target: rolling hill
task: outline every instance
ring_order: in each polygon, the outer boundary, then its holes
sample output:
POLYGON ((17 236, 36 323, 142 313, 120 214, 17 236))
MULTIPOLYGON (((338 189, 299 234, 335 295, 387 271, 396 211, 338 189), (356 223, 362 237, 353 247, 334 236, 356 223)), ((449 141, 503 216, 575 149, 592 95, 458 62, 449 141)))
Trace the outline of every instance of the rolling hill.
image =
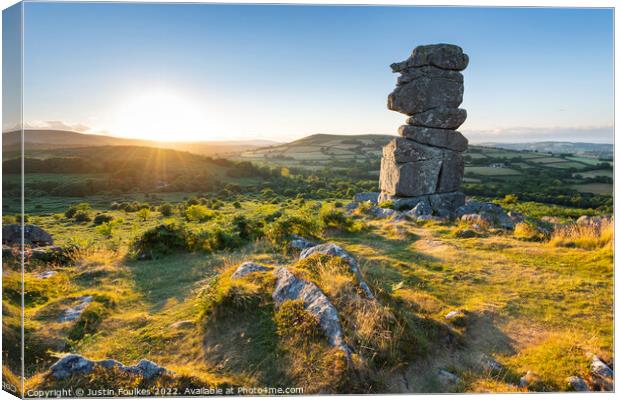
MULTIPOLYGON (((163 148, 190 152, 203 155, 214 156, 224 156, 238 153, 247 150, 275 144, 275 142, 264 140, 238 141, 208 141, 186 142, 161 142, 137 139, 132 139, 109 136, 58 130, 26 130, 24 134, 25 138, 25 148, 27 153, 33 151, 51 149, 84 147, 103 146, 137 146, 163 148)), ((20 131, 3 132, 3 153, 7 156, 17 155, 20 147, 21 135, 20 131)))

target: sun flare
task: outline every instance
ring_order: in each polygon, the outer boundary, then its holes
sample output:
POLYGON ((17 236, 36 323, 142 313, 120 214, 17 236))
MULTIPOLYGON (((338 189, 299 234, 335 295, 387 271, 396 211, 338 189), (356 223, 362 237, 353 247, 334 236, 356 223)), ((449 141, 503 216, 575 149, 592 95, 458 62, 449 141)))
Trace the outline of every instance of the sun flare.
POLYGON ((147 91, 129 96, 126 101, 122 102, 116 113, 110 131, 115 134, 121 136, 160 141, 203 140, 209 139, 204 136, 207 119, 205 110, 198 106, 197 102, 188 97, 169 91, 157 90, 155 91, 147 91))

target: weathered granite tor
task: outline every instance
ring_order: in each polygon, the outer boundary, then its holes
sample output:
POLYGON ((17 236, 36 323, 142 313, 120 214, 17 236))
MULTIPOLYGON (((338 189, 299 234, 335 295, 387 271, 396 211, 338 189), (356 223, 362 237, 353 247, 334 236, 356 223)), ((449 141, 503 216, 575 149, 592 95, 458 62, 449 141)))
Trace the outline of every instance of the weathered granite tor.
POLYGON ((463 151, 467 150, 468 140, 456 129, 466 120, 467 112, 459 107, 463 99, 463 75, 459 72, 466 68, 469 60, 460 47, 449 44, 417 46, 408 59, 391 65, 392 70, 401 74, 397 82, 397 87, 388 97, 388 108, 408 115, 407 123, 399 128, 400 137, 393 140, 383 148, 380 179, 381 194, 379 201, 392 200, 397 208, 412 208, 421 203, 430 206, 435 214, 442 216, 453 216, 455 210, 465 202, 465 195, 459 191, 464 172, 463 151))

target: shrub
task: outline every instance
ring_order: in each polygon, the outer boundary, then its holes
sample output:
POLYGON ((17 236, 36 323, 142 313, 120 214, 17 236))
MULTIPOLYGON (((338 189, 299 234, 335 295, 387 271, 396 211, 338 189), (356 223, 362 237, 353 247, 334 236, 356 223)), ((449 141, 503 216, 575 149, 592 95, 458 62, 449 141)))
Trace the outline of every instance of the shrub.
POLYGON ((84 210, 78 210, 74 215, 74 220, 77 222, 87 222, 91 221, 91 218, 88 212, 84 210))
POLYGON ((196 205, 191 205, 186 209, 185 213, 185 217, 188 221, 193 222, 204 222, 214 217, 215 213, 207 208, 206 206, 195 204, 196 205))
POLYGON ((518 201, 518 196, 514 194, 507 194, 503 199, 501 202, 505 204, 516 204, 518 201))
POLYGON ((311 237, 316 236, 319 232, 319 227, 317 223, 309 218, 296 215, 286 215, 286 214, 279 217, 265 227, 265 235, 273 245, 281 245, 286 243, 293 234, 307 237, 311 237))
POLYGON ((174 210, 172 205, 168 203, 165 203, 159 206, 159 211, 162 215, 166 217, 174 215, 173 214, 174 210))
POLYGON ((114 232, 115 228, 122 224, 124 220, 119 218, 111 221, 102 223, 102 224, 97 226, 96 229, 98 233, 105 237, 112 237, 114 232))
POLYGON ((354 221, 349 217, 344 214, 344 212, 326 204, 323 205, 319 211, 319 220, 321 224, 324 228, 333 228, 340 229, 344 231, 349 232, 353 231, 353 227, 355 226, 354 221))
POLYGON ((233 207, 237 209, 240 209, 241 207, 241 203, 239 201, 235 201, 233 204, 233 207))
POLYGON ((148 208, 141 208, 136 214, 136 215, 140 220, 144 222, 147 221, 151 213, 150 209, 148 208))
POLYGON ((76 213, 79 211, 87 211, 91 209, 91 207, 89 203, 79 203, 79 204, 71 206, 65 213, 65 217, 70 219, 75 217, 76 213))
POLYGON ((544 239, 545 235, 543 231, 534 223, 530 221, 524 221, 516 224, 513 233, 515 238, 525 240, 540 240, 544 239))
POLYGON ((114 219, 113 216, 106 214, 97 214, 94 218, 93 222, 95 226, 96 225, 100 225, 104 223, 112 221, 114 219))
POLYGON ((186 228, 182 225, 176 224, 161 224, 144 232, 132 245, 133 250, 139 254, 152 257, 160 255, 170 254, 179 251, 189 250, 188 239, 190 235, 186 228))

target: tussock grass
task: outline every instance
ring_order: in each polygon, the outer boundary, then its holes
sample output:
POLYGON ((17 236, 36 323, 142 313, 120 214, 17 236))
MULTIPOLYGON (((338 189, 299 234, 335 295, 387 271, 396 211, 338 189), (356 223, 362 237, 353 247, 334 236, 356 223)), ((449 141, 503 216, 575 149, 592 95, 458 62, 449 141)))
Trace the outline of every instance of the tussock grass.
POLYGON ((553 391, 566 390, 566 378, 575 375, 587 378, 589 373, 589 360, 586 354, 586 347, 589 342, 576 332, 558 332, 551 335, 541 342, 521 352, 514 357, 506 359, 506 365, 514 371, 517 376, 523 376, 528 371, 533 371, 540 377, 541 381, 528 389, 532 391, 553 391))
POLYGON ((558 247, 573 247, 591 250, 601 248, 610 248, 613 246, 614 228, 613 221, 602 220, 599 224, 570 224, 562 226, 554 231, 549 242, 550 245, 558 247))

